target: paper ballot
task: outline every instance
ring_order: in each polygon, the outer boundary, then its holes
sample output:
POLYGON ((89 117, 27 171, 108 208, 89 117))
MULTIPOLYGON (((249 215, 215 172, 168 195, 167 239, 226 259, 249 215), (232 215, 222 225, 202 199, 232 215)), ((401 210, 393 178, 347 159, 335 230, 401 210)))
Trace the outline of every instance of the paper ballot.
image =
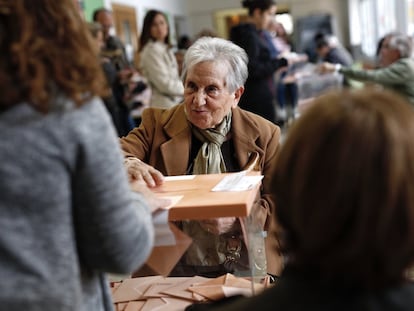
POLYGON ((224 191, 244 191, 249 190, 256 186, 263 179, 263 175, 246 175, 246 170, 241 172, 227 175, 211 190, 215 192, 224 191))

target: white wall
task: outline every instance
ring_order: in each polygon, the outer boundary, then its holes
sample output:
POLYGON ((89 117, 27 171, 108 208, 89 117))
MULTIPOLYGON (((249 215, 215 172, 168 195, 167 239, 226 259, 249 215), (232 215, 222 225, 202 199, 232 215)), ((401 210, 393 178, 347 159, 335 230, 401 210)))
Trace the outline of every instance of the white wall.
MULTIPOLYGON (((127 5, 137 8, 137 17, 139 32, 141 28, 146 9, 158 9, 169 14, 171 17, 176 16, 180 16, 180 26, 182 33, 187 29, 187 34, 194 36, 203 29, 209 29, 216 30, 215 27, 214 13, 219 10, 228 9, 241 9, 241 0, 105 0, 106 7, 110 7, 111 3, 127 5), (185 21, 187 19, 187 26, 185 21)), ((277 0, 276 2, 281 6, 288 6, 294 19, 303 16, 313 13, 328 13, 334 16, 335 24, 335 29, 339 30, 336 34, 341 42, 349 46, 348 15, 348 0, 277 0)), ((174 21, 170 21, 172 30, 172 35, 175 36, 175 28, 174 21)))
MULTIPOLYGON (((347 0, 319 0, 315 1, 307 0, 278 0, 277 3, 281 6, 288 6, 294 19, 300 17, 314 13, 328 13, 332 15, 336 23, 334 26, 338 31, 336 34, 341 41, 347 46, 349 42, 348 23, 348 11, 347 0)), ((241 8, 241 0, 185 0, 189 14, 189 24, 192 32, 191 35, 195 35, 202 29, 207 28, 214 29, 215 23, 213 16, 217 10, 228 9, 236 9, 241 8)))
POLYGON ((186 4, 186 0, 105 0, 105 7, 111 8, 111 3, 130 6, 136 8, 137 15, 138 31, 140 32, 142 28, 143 20, 145 16, 146 11, 150 9, 156 9, 168 14, 171 19, 169 20, 170 24, 171 34, 173 40, 175 40, 175 32, 174 17, 177 16, 184 17, 188 16, 188 13, 186 4))
POLYGON ((300 17, 312 14, 325 13, 330 13, 333 17, 334 27, 334 31, 339 40, 345 45, 349 45, 348 14, 348 6, 347 1, 343 0, 321 0, 317 1, 301 0, 292 0, 288 1, 280 1, 277 3, 286 3, 290 6, 292 15, 294 19, 300 17))
POLYGON ((225 9, 236 9, 241 7, 241 0, 185 0, 189 14, 189 23, 191 32, 190 35, 194 36, 202 30, 207 29, 216 30, 215 27, 214 15, 215 11, 225 9))

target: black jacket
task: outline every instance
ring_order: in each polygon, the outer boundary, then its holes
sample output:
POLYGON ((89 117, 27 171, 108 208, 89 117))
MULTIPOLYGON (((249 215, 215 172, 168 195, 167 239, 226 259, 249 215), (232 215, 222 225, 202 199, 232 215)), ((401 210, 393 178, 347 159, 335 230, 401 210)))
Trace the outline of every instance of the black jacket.
POLYGON ((272 59, 268 45, 269 44, 260 33, 253 24, 248 23, 244 23, 236 26, 231 29, 230 39, 245 50, 248 55, 249 60, 248 67, 249 75, 245 87, 245 91, 241 99, 239 104, 241 108, 245 109, 258 114, 273 122, 275 121, 275 108, 274 104, 275 98, 275 89, 273 77, 276 70, 287 65, 286 59, 272 59))

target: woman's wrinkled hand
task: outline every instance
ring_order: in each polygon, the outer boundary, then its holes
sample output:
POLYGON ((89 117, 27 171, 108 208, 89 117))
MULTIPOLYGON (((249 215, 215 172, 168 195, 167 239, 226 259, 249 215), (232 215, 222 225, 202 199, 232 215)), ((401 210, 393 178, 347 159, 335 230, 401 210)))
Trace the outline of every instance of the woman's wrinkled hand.
POLYGON ((321 74, 325 74, 332 73, 336 71, 336 65, 331 63, 325 62, 320 64, 319 64, 316 69, 317 72, 321 74))
POLYGON ((143 162, 137 158, 133 157, 129 157, 124 160, 124 165, 127 171, 130 183, 135 182, 133 181, 144 182, 149 188, 155 187, 161 185, 164 181, 164 177, 162 173, 153 167, 143 162))
POLYGON ((201 227, 205 230, 215 235, 220 235, 228 232, 232 230, 237 218, 235 217, 222 217, 220 218, 216 218, 204 220, 201 220, 200 223, 201 227))

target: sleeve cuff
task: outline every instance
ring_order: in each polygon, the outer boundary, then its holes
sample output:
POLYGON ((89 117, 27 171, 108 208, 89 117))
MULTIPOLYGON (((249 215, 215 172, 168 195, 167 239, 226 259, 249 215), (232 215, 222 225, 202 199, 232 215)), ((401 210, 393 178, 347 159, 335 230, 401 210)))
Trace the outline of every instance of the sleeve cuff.
POLYGON ((335 64, 335 72, 339 72, 341 70, 342 66, 341 64, 335 64))

